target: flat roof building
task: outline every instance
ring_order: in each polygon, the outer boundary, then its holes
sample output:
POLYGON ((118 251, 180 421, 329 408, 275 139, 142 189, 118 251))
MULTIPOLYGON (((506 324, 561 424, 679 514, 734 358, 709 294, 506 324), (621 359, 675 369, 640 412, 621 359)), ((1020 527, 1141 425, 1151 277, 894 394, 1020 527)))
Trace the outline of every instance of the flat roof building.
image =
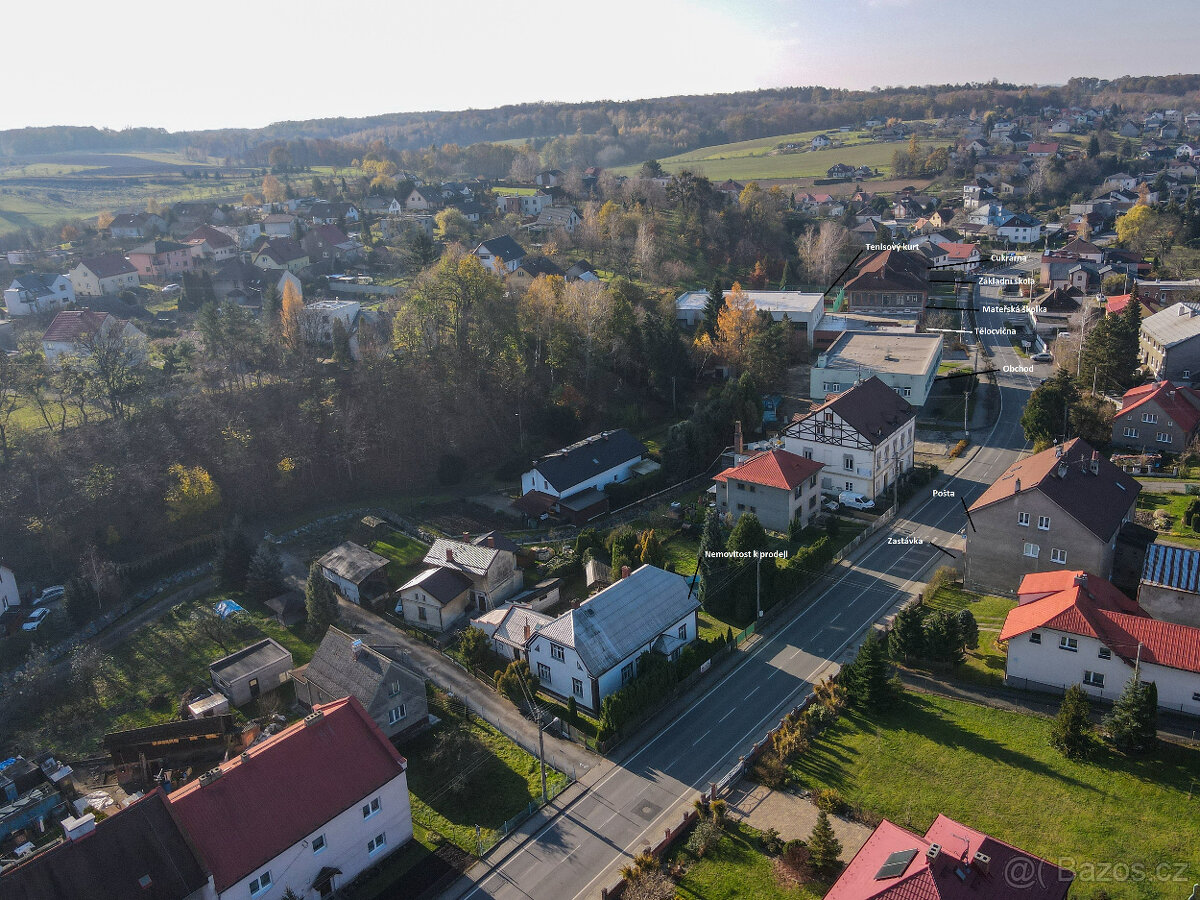
MULTIPOLYGON (((755 306, 758 311, 769 313, 775 321, 782 321, 785 315, 790 322, 806 331, 810 346, 812 342, 812 335, 819 325, 824 315, 824 295, 820 293, 793 291, 751 291, 742 292, 755 306)), ((677 320, 681 325, 693 327, 703 321, 709 296, 707 290, 693 290, 681 294, 676 301, 677 320)), ((727 290, 722 295, 727 298, 733 293, 727 290)))
POLYGON ((875 376, 902 396, 912 405, 919 407, 926 402, 941 360, 942 338, 941 334, 900 334, 844 333, 820 356, 811 371, 810 396, 815 400, 824 400, 829 395, 847 390, 855 384, 875 376))

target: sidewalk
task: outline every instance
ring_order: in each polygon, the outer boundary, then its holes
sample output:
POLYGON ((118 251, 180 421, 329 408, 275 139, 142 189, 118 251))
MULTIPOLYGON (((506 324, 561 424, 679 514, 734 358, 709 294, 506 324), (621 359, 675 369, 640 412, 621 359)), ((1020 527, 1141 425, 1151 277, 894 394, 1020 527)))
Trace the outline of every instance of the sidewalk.
MULTIPOLYGON (((470 710, 493 725, 536 757, 538 753, 538 728, 532 721, 526 718, 509 702, 484 685, 454 662, 436 650, 412 638, 402 630, 359 606, 340 600, 339 609, 342 624, 360 629, 369 636, 367 643, 398 648, 409 660, 412 666, 436 684, 467 704, 470 710)), ((580 745, 546 733, 544 737, 546 761, 555 768, 580 778, 599 764, 602 759, 580 745)))

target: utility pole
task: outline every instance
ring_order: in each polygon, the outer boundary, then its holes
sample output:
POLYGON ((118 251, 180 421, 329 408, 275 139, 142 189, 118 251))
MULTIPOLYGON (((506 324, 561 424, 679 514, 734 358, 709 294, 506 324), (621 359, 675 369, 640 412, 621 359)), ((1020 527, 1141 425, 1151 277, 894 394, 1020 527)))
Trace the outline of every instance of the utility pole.
POLYGON ((964 437, 969 438, 968 418, 969 402, 969 388, 964 391, 964 412, 963 425, 964 437))
POLYGON ((539 757, 540 761, 542 802, 546 803, 548 798, 547 791, 547 780, 544 747, 544 726, 542 722, 543 716, 543 712, 539 706, 538 712, 539 757))
POLYGON ((755 550, 756 560, 756 623, 762 617, 761 602, 761 550, 755 550))
POLYGON ((676 411, 676 376, 671 376, 672 386, 672 411, 674 415, 676 411))

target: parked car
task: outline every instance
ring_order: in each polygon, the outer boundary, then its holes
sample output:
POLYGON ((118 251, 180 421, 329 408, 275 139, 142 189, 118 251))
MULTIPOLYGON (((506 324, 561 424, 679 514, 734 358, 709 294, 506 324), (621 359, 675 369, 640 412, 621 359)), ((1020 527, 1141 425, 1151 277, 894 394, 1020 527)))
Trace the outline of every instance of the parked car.
POLYGON ((181 285, 176 283, 166 284, 162 289, 162 293, 167 294, 173 294, 181 291, 181 285))
POLYGON ((1030 357, 1032 361, 1037 362, 1048 363, 1053 361, 1053 357, 1051 353, 1047 352, 1039 352, 1030 357))
POLYGON ((864 510, 873 509, 875 505, 873 500, 860 493, 852 491, 842 491, 839 496, 839 501, 842 505, 853 509, 864 510))
POLYGON ((65 590, 64 585, 54 585, 44 589, 39 597, 34 601, 34 605, 48 603, 63 597, 65 590))
POLYGON ((840 508, 840 504, 836 501, 831 499, 823 502, 822 507, 825 510, 829 512, 837 512, 840 508))
POLYGON ((45 607, 41 607, 33 611, 33 612, 22 626, 22 630, 33 631, 37 629, 45 618, 50 613, 49 609, 45 607))

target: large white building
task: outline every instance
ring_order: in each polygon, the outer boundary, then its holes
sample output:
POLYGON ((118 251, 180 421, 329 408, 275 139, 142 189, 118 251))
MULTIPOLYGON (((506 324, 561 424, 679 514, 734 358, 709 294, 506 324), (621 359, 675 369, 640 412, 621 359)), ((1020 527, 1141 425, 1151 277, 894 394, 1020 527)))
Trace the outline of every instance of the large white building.
MULTIPOLYGON (((793 291, 751 291, 743 292, 758 311, 770 314, 775 321, 782 321, 786 317, 788 321, 806 331, 808 342, 811 346, 813 333, 819 326, 824 315, 824 297, 821 293, 793 291)), ((677 320, 682 326, 693 327, 704 321, 709 293, 703 290, 693 290, 681 294, 675 301, 677 320)), ((723 291, 723 297, 728 298, 732 291, 723 291)))
POLYGON ((413 834, 405 761, 353 696, 315 707, 305 719, 255 745, 169 795, 171 810, 210 874, 208 889, 190 895, 198 900, 254 900, 281 897, 288 888, 305 900, 329 896, 409 841, 413 834))
POLYGON ((16 277, 4 292, 5 306, 9 316, 16 317, 57 311, 75 302, 75 292, 71 282, 67 276, 58 274, 32 273, 16 277))
POLYGON ((1009 612, 998 639, 1007 643, 1006 682, 1017 686, 1061 690, 1078 683, 1092 696, 1115 701, 1137 668, 1141 680, 1155 683, 1160 708, 1200 716, 1200 628, 1156 619, 1103 578, 1080 571, 1056 571, 1026 574, 1018 591, 1019 606, 1009 612))
POLYGON ((603 699, 637 676, 637 661, 644 653, 657 652, 672 660, 697 636, 699 600, 683 576, 645 565, 529 635, 526 647, 529 666, 545 690, 565 700, 573 696, 578 706, 594 714, 599 712, 603 699))
POLYGON ((882 494, 899 476, 913 468, 916 411, 910 403, 875 376, 838 395, 787 426, 783 434, 784 448, 790 452, 824 465, 820 473, 821 490, 832 493, 851 490, 872 498, 882 494))
POLYGON ((0 614, 11 608, 21 605, 16 579, 12 570, 0 564, 0 614))
POLYGON ((936 376, 941 359, 943 338, 941 334, 848 333, 841 335, 818 359, 810 372, 810 397, 815 400, 823 400, 830 395, 846 391, 858 382, 877 377, 916 407, 924 406, 936 376))

